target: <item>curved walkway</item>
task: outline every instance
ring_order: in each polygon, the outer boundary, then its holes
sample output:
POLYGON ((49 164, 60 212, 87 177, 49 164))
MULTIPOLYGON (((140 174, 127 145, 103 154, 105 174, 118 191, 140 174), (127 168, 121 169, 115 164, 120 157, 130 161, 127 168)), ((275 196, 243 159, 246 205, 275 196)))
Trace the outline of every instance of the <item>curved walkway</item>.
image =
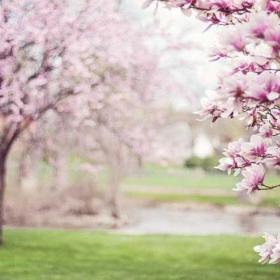
POLYGON ((247 208, 234 207, 223 209, 210 207, 202 209, 182 209, 182 208, 170 205, 160 205, 155 207, 136 207, 132 210, 130 210, 130 219, 133 219, 133 222, 118 229, 115 231, 130 234, 197 234, 201 235, 216 234, 261 234, 265 232, 275 233, 279 232, 280 226, 280 216, 276 213, 270 210, 259 212, 258 210, 251 208, 245 209, 247 208))

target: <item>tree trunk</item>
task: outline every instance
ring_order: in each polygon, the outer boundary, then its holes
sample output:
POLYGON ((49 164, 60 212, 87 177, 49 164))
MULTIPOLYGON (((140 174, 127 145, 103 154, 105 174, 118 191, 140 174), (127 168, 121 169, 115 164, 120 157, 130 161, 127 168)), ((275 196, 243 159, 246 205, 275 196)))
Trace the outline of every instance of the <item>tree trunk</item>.
POLYGON ((108 201, 111 214, 112 217, 116 219, 120 219, 121 218, 120 201, 120 182, 121 182, 120 178, 120 174, 119 169, 115 166, 112 165, 110 171, 109 187, 108 192, 108 201))
POLYGON ((109 205, 112 217, 118 219, 122 218, 121 217, 120 202, 119 186, 118 182, 112 182, 110 183, 109 194, 109 205))
POLYGON ((3 243, 3 234, 4 216, 4 196, 6 184, 5 179, 6 181, 6 162, 7 156, 4 154, 0 154, 0 245, 4 244, 3 243))
POLYGON ((25 180, 27 178, 28 174, 27 159, 26 161, 25 155, 25 151, 24 151, 21 156, 19 160, 18 161, 19 163, 18 168, 17 181, 16 179, 17 185, 20 189, 21 190, 23 189, 25 180))

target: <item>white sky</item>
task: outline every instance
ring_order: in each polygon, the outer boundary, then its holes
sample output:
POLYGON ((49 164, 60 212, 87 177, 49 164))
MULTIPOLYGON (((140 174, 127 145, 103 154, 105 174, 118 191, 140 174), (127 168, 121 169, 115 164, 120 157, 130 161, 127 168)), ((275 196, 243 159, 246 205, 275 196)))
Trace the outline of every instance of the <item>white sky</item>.
MULTIPOLYGON (((218 72, 220 68, 218 62, 210 62, 209 59, 208 54, 217 39, 214 29, 211 29, 206 32, 204 32, 207 26, 196 19, 193 16, 189 17, 184 15, 177 9, 169 10, 161 6, 155 13, 155 6, 149 7, 147 10, 142 8, 144 0, 123 0, 121 11, 136 24, 144 25, 148 23, 154 23, 159 25, 171 34, 178 35, 185 41, 189 43, 190 47, 183 53, 184 59, 188 61, 188 65, 178 69, 175 76, 192 92, 197 95, 203 95, 206 90, 216 88, 218 72)), ((179 105, 188 106, 187 104, 183 104, 184 100, 179 100, 179 105)), ((174 51, 174 57, 170 57, 175 61, 176 59, 176 54, 174 51)))

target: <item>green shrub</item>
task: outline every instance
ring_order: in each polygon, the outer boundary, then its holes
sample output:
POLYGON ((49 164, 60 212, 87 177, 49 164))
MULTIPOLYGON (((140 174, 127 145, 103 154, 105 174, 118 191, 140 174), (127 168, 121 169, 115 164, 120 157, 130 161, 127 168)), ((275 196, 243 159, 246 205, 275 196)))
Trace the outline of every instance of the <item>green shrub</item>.
POLYGON ((185 161, 184 166, 187 168, 200 168, 206 171, 212 171, 216 170, 214 168, 218 163, 219 157, 216 156, 218 155, 213 155, 205 158, 201 158, 196 156, 191 157, 185 161))

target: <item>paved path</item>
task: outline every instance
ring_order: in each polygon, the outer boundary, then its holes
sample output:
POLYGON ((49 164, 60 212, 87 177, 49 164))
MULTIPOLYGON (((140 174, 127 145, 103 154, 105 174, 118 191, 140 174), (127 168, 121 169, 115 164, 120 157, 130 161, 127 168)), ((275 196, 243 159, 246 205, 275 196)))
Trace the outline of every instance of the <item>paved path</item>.
POLYGON ((130 215, 134 221, 131 224, 123 226, 115 231, 130 234, 197 234, 201 235, 214 234, 261 234, 264 232, 277 233, 280 229, 280 216, 272 213, 257 213, 251 210, 246 210, 238 208, 233 208, 225 210, 212 208, 206 209, 182 209, 165 205, 161 205, 154 207, 136 207, 132 210, 130 210, 130 215))

